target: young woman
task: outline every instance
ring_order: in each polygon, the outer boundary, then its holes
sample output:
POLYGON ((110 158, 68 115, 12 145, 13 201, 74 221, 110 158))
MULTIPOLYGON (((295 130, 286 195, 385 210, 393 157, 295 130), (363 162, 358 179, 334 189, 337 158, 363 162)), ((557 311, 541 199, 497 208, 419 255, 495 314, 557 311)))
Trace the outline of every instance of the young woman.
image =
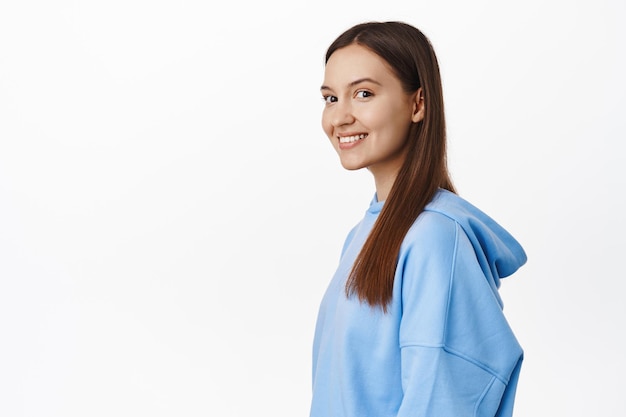
POLYGON ((431 43, 418 29, 400 22, 358 24, 339 36, 327 51, 322 93, 325 104, 321 123, 346 170, 366 168, 373 174, 377 191, 363 219, 351 230, 345 242, 337 271, 322 300, 318 317, 313 348, 313 393, 310 417, 383 417, 387 416, 438 417, 510 416, 523 353, 503 314, 498 290, 501 279, 513 273, 527 260, 524 251, 512 236, 485 214, 456 195, 446 165, 446 140, 442 90, 438 65, 431 43))

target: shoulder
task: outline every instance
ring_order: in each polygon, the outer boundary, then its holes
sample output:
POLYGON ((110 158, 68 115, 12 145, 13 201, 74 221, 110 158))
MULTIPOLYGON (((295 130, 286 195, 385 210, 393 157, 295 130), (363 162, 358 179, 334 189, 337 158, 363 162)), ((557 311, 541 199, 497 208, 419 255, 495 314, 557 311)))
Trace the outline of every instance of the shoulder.
POLYGON ((473 218, 487 218, 488 216, 475 206, 455 193, 446 190, 440 189, 426 206, 423 212, 438 213, 462 225, 473 218))
POLYGON ((401 246, 398 261, 398 270, 401 280, 407 285, 407 279, 411 282, 417 280, 421 282, 420 287, 428 282, 432 285, 440 285, 450 279, 459 244, 459 235, 462 231, 456 221, 441 213, 433 211, 423 211, 407 233, 401 246))
POLYGON ((401 247, 399 261, 406 267, 407 263, 432 266, 437 264, 442 271, 451 269, 456 261, 458 252, 467 252, 473 255, 476 250, 481 250, 478 240, 474 238, 476 225, 489 220, 487 216, 471 204, 454 193, 444 190, 440 190, 417 218, 405 236, 401 247))
POLYGON ((458 226, 462 226, 466 223, 473 217, 480 215, 484 215, 480 210, 459 196, 449 191, 440 189, 430 202, 426 206, 423 211, 417 218, 407 235, 409 239, 422 238, 426 238, 449 239, 456 236, 458 226))
POLYGON ((400 251, 400 261, 425 264, 437 264, 450 266, 454 262, 455 254, 458 249, 459 237, 465 232, 458 220, 468 216, 462 211, 467 203, 455 194, 440 189, 431 201, 419 215, 405 236, 400 251))
POLYGON ((410 246, 417 245, 421 246, 427 244, 429 248, 433 249, 440 248, 451 248, 457 240, 459 232, 463 232, 464 228, 463 225, 479 210, 457 195, 451 192, 440 189, 431 201, 417 218, 405 237, 405 245, 410 246))
POLYGON ((454 219, 440 212, 425 210, 418 217, 407 233, 404 240, 403 245, 406 249, 413 247, 427 247, 430 249, 445 248, 449 248, 453 246, 457 238, 458 230, 458 224, 454 219))

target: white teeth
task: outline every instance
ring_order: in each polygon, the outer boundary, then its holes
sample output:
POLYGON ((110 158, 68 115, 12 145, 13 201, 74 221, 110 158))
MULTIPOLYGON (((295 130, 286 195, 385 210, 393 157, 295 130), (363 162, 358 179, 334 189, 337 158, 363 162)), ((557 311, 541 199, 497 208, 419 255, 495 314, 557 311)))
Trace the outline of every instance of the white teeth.
POLYGON ((357 135, 340 137, 339 138, 340 143, 350 143, 354 142, 358 140, 364 139, 367 135, 368 134, 359 134, 361 135, 357 135))

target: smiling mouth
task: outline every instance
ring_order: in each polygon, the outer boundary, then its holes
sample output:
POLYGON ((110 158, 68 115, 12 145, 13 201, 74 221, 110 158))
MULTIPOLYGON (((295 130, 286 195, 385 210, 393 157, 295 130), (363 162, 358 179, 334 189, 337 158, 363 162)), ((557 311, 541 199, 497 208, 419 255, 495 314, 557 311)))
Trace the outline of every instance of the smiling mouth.
POLYGON ((363 139, 369 135, 367 134, 358 134, 360 135, 344 136, 340 136, 339 138, 339 142, 343 144, 346 143, 352 143, 363 139))

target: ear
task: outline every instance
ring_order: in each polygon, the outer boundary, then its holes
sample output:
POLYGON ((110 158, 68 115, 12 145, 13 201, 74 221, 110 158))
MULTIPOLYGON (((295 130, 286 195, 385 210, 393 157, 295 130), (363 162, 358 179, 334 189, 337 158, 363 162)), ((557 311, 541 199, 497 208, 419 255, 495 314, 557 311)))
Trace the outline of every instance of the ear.
POLYGON ((423 96, 423 91, 421 87, 414 93, 412 99, 413 103, 413 107, 412 118, 413 123, 417 123, 423 120, 425 115, 425 102, 423 96))

